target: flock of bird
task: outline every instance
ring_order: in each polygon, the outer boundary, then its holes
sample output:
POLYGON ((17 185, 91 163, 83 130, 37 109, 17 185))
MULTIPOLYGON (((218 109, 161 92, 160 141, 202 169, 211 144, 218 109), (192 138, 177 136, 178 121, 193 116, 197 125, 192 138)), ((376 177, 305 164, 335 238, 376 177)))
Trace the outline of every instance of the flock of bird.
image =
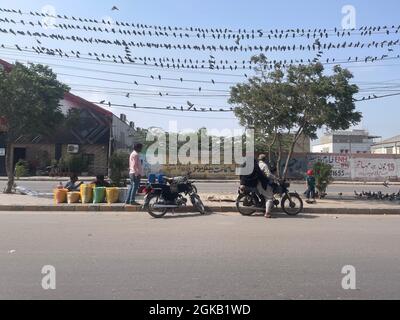
POLYGON ((114 106, 117 107, 126 107, 136 109, 159 110, 172 110, 177 111, 206 112, 231 112, 235 109, 231 107, 227 109, 222 108, 204 107, 195 107, 195 104, 189 101, 186 102, 186 106, 179 106, 179 107, 168 105, 170 106, 162 107, 149 107, 139 106, 135 103, 131 105, 121 104, 115 104, 110 101, 102 100, 99 102, 93 102, 98 104, 103 105, 110 107, 110 108, 114 106))
MULTIPOLYGON (((371 48, 382 48, 387 47, 389 51, 393 51, 392 47, 400 45, 399 39, 395 40, 387 40, 366 42, 356 41, 352 41, 321 43, 320 38, 311 43, 307 44, 265 45, 241 45, 236 42, 235 45, 221 44, 194 44, 186 43, 186 44, 147 42, 140 41, 136 42, 123 39, 119 39, 111 40, 102 38, 79 36, 81 35, 64 35, 56 33, 32 32, 29 30, 15 30, 12 28, 0 28, 0 32, 7 34, 11 34, 15 36, 28 36, 38 38, 45 38, 62 41, 71 41, 84 43, 143 48, 143 47, 160 49, 175 50, 213 51, 230 52, 276 52, 315 51, 352 48, 356 49, 371 48)), ((0 23, 9 23, 10 21, 6 18, 0 18, 0 23)), ((127 32, 119 31, 119 33, 127 35, 127 32)), ((39 25, 42 29, 44 26, 39 22, 39 25)), ((112 29, 115 34, 117 31, 112 29)), ((399 32, 400 28, 395 31, 399 32)), ((29 24, 24 22, 22 24, 29 24)))
MULTIPOLYGON (((144 57, 132 57, 131 54, 125 54, 124 56, 106 53, 88 52, 83 54, 78 50, 72 50, 68 53, 58 48, 56 49, 48 48, 42 45, 29 47, 22 47, 16 44, 15 47, 18 51, 34 52, 40 54, 70 58, 70 57, 81 58, 92 60, 111 62, 124 64, 126 63, 146 65, 170 69, 199 69, 222 70, 234 71, 239 70, 252 70, 254 67, 249 62, 244 60, 240 62, 234 61, 229 63, 233 64, 226 65, 227 60, 222 60, 218 61, 212 60, 204 60, 184 58, 166 58, 144 57)), ((322 64, 343 64, 357 62, 364 62, 364 63, 381 61, 399 59, 400 55, 393 55, 383 54, 380 56, 373 56, 369 55, 365 57, 349 57, 345 59, 329 58, 322 61, 322 64)), ((272 69, 277 65, 285 67, 295 64, 300 64, 321 62, 322 51, 317 54, 315 58, 287 59, 279 60, 275 59, 268 61, 264 66, 264 70, 272 69)), ((3 43, 0 47, 7 48, 3 43)))
MULTIPOLYGON (((227 28, 205 28, 150 25, 138 23, 130 23, 118 21, 114 22, 56 14, 58 15, 35 12, 22 12, 22 10, 0 8, 0 13, 56 18, 69 21, 65 23, 55 23, 51 26, 64 30, 79 30, 79 35, 69 35, 29 30, 16 30, 12 28, 0 28, 1 33, 13 35, 17 37, 33 37, 38 45, 29 47, 16 44, 10 47, 2 44, 1 48, 65 58, 74 58, 104 62, 109 62, 159 67, 165 69, 187 69, 236 70, 252 70, 256 69, 256 63, 250 59, 231 60, 223 59, 217 59, 209 52, 285 52, 289 53, 298 51, 315 53, 315 57, 303 58, 271 59, 263 66, 265 70, 272 69, 277 66, 287 67, 294 64, 300 64, 320 62, 324 64, 336 64, 362 62, 366 63, 389 60, 399 59, 400 55, 395 55, 394 51, 400 44, 400 39, 393 40, 371 41, 348 40, 336 43, 332 41, 321 43, 326 39, 332 37, 340 37, 381 35, 386 36, 398 34, 400 30, 400 26, 363 26, 357 29, 348 30, 319 28, 311 29, 292 29, 280 30, 244 29, 234 30, 227 28), (203 44, 129 41, 122 38, 114 40, 82 36, 82 31, 97 33, 119 34, 123 36, 172 37, 181 39, 192 38, 219 40, 233 40, 235 43, 203 44), (58 41, 71 41, 80 43, 123 47, 125 53, 115 54, 95 51, 85 52, 76 49, 67 51, 57 48, 48 48, 42 44, 43 39, 58 41), (160 57, 132 56, 130 48, 142 48, 172 50, 201 51, 208 52, 209 57, 205 59, 160 57), (364 56, 351 56, 347 58, 322 58, 329 51, 340 49, 381 49, 386 51, 381 54, 376 54, 364 56), (241 44, 242 41, 262 38, 266 41, 276 39, 289 39, 298 37, 313 39, 311 43, 303 44, 257 45, 241 44), (95 26, 86 25, 90 23, 95 26)), ((48 26, 44 21, 29 21, 22 19, 12 19, 8 17, 0 17, 0 23, 44 28, 48 26)), ((187 106, 183 107, 168 106, 164 109, 187 111, 232 111, 233 109, 196 108, 194 103, 187 101, 187 106)), ((364 101, 386 97, 373 94, 353 101, 364 101)), ((150 75, 151 79, 160 81, 164 79, 161 75, 150 75)), ((112 103, 104 100, 99 102, 111 107, 112 103)), ((111 11, 119 11, 118 6, 112 6, 111 11)), ((204 92, 203 88, 199 85, 198 92, 204 92)), ((161 97, 169 93, 158 92, 161 97)), ((142 108, 133 103, 132 108, 142 108)), ((138 82, 134 80, 133 85, 140 86, 138 82)), ((130 99, 130 93, 126 93, 125 97, 130 99)), ((173 80, 185 81, 182 77, 173 80)), ((215 84, 214 79, 210 79, 210 83, 215 84)))
POLYGON ((356 199, 367 200, 383 200, 396 201, 400 201, 400 191, 396 193, 384 193, 380 191, 376 192, 366 191, 368 192, 362 191, 363 192, 359 193, 356 191, 354 191, 354 195, 356 199))
MULTIPOLYGON (((356 29, 346 30, 336 28, 332 29, 322 28, 306 29, 302 28, 282 29, 273 29, 269 30, 255 29, 246 30, 246 29, 233 30, 229 28, 210 28, 188 27, 165 26, 155 25, 149 25, 141 23, 137 23, 117 21, 113 23, 118 26, 137 28, 148 30, 149 29, 161 31, 175 31, 192 32, 197 33, 201 36, 208 34, 217 36, 220 35, 234 35, 235 37, 238 35, 240 39, 266 36, 272 38, 286 38, 294 35, 298 35, 310 38, 318 38, 329 37, 329 35, 341 36, 341 37, 353 35, 355 31, 359 35, 371 35, 375 33, 388 33, 392 30, 399 30, 400 26, 391 25, 393 26, 362 26, 356 29)), ((12 14, 27 15, 35 17, 42 17, 57 18, 67 20, 106 25, 107 24, 111 25, 110 21, 78 17, 56 14, 43 13, 30 11, 31 12, 23 12, 19 9, 14 9, 0 8, 0 12, 12 14)), ((110 9, 113 11, 119 11, 118 6, 114 6, 110 9)))

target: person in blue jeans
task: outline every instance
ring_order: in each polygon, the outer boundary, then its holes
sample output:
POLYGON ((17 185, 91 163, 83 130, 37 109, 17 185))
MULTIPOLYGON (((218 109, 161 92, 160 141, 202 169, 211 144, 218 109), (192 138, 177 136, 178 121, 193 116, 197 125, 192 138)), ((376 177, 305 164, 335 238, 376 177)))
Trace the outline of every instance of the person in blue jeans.
POLYGON ((126 204, 131 205, 140 205, 135 201, 135 197, 139 187, 141 178, 143 174, 143 170, 140 158, 140 152, 142 151, 143 145, 139 143, 134 145, 134 149, 130 156, 129 163, 129 175, 131 183, 127 196, 126 200, 126 204))

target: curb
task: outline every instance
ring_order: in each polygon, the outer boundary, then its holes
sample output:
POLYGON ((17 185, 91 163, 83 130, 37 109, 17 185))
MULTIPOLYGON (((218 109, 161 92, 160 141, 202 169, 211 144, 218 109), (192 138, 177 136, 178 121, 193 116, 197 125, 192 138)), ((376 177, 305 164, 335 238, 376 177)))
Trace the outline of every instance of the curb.
MULTIPOLYGON (((93 205, 89 204, 77 205, 68 205, 63 205, 0 205, 0 211, 21 212, 99 212, 147 212, 139 206, 130 206, 126 207, 119 205, 109 205, 105 204, 101 205, 93 205)), ((336 208, 326 207, 324 208, 305 208, 303 213, 310 214, 328 214, 351 215, 400 215, 400 208, 392 209, 376 208, 378 209, 364 208, 336 208)), ((236 212, 237 210, 235 206, 208 206, 206 211, 216 213, 236 212)), ((196 212, 196 210, 190 207, 184 208, 175 209, 175 212, 196 212)), ((274 212, 281 212, 281 210, 275 209, 274 212)))

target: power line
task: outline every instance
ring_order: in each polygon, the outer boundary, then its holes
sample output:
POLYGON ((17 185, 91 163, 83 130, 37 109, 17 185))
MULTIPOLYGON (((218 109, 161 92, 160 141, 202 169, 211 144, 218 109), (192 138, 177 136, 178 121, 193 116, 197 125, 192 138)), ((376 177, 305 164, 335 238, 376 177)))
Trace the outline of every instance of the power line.
MULTIPOLYGON (((215 33, 238 33, 239 35, 246 34, 260 34, 262 33, 279 34, 295 32, 300 33, 300 32, 314 34, 319 37, 321 33, 332 32, 345 35, 358 30, 356 29, 341 29, 335 28, 331 29, 323 28, 306 29, 302 28, 280 29, 281 30, 275 29, 266 30, 260 29, 252 29, 248 31, 245 29, 233 30, 230 28, 211 28, 189 27, 154 26, 141 23, 137 23, 116 21, 115 24, 118 25, 131 27, 135 27, 143 29, 166 30, 170 30, 192 32, 215 33)), ((22 15, 27 15, 41 17, 57 18, 61 19, 100 24, 112 24, 108 21, 107 23, 104 19, 101 22, 93 18, 84 18, 71 16, 71 17, 64 15, 56 14, 58 15, 52 15, 47 13, 29 12, 24 12, 20 9, 14 9, 0 8, 0 12, 12 13, 22 15)), ((394 26, 363 26, 358 29, 367 35, 373 32, 383 30, 394 29, 397 27, 393 25, 394 26)), ((396 28, 399 29, 400 25, 396 28)))

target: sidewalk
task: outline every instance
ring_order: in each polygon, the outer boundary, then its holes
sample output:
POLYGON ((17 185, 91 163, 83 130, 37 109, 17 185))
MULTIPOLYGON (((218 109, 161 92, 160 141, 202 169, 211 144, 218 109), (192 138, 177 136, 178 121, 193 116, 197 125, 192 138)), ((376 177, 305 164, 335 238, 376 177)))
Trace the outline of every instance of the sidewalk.
MULTIPOLYGON (((42 198, 20 195, 9 195, 0 193, 0 211, 12 211, 59 212, 84 211, 137 212, 142 211, 140 206, 130 206, 126 207, 122 204, 64 204, 58 205, 54 204, 54 200, 49 198, 42 198)), ((400 215, 400 202, 378 201, 368 201, 348 199, 338 200, 328 199, 318 200, 317 204, 311 205, 304 202, 304 213, 333 214, 375 214, 400 215)), ((209 212, 236 212, 235 201, 235 195, 227 196, 217 196, 214 194, 200 194, 209 212)), ((193 211, 192 206, 185 208, 179 209, 179 211, 193 211)), ((141 203, 143 200, 142 196, 138 196, 137 200, 141 203)))

